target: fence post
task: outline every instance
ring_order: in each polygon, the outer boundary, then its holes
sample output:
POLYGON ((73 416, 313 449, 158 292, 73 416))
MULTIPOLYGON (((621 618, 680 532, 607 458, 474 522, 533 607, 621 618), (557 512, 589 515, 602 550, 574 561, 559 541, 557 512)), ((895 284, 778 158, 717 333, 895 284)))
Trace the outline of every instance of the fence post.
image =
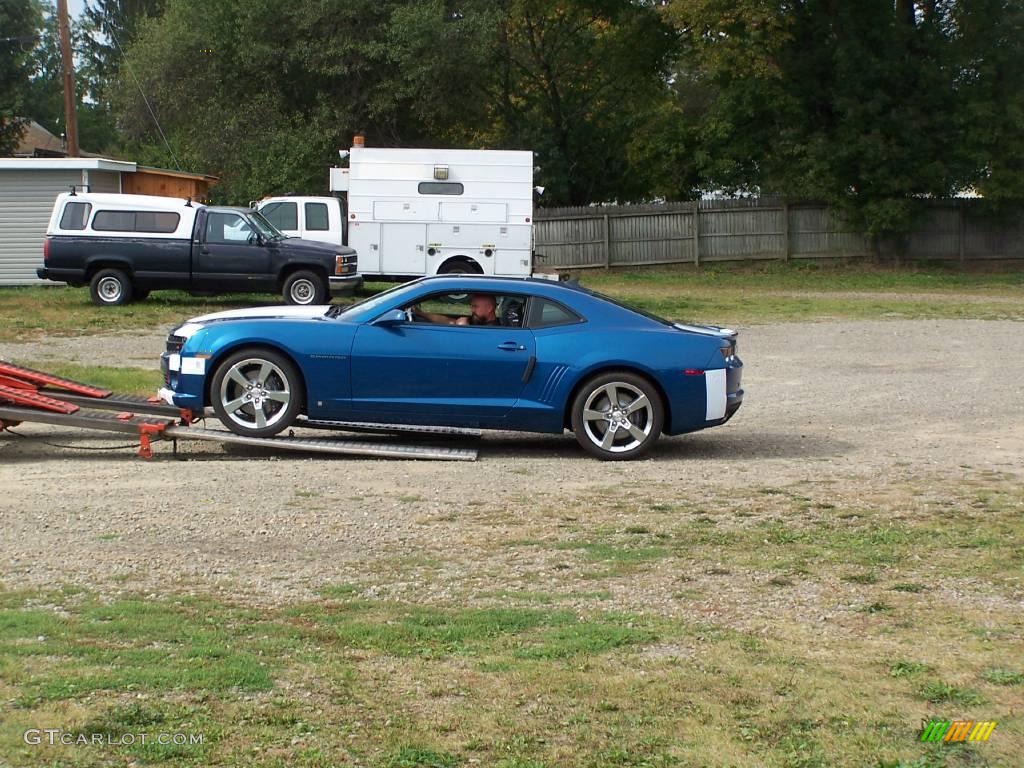
POLYGON ((700 236, 700 228, 699 223, 700 219, 699 210, 699 206, 700 200, 693 202, 692 217, 693 249, 693 262, 695 266, 699 267, 700 263, 700 250, 699 246, 700 236))
POLYGON ((965 262, 965 255, 966 209, 965 201, 960 201, 958 205, 958 236, 959 262, 962 270, 965 262))
POLYGON ((606 270, 610 268, 610 233, 609 218, 608 214, 604 214, 603 218, 604 222, 604 267, 606 270))
POLYGON ((787 262, 790 258, 790 240, 789 205, 788 200, 783 203, 783 236, 784 240, 783 253, 783 260, 787 262))

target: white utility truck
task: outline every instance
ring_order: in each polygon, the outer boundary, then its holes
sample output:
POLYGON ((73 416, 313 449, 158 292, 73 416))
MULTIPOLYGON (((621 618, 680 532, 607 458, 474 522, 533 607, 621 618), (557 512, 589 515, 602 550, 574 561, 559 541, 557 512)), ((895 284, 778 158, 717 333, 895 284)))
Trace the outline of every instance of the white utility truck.
POLYGON ((349 168, 331 168, 329 189, 346 197, 270 197, 256 203, 258 210, 286 235, 353 247, 358 255, 358 270, 362 275, 398 279, 437 274, 470 273, 510 276, 529 276, 533 273, 532 244, 533 198, 533 152, 527 151, 366 148, 357 136, 349 155, 349 168))

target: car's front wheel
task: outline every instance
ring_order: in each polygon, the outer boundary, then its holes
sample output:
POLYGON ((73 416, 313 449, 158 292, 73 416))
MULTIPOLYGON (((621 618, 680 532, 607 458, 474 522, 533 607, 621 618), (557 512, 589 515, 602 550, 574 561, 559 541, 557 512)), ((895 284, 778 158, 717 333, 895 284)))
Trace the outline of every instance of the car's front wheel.
POLYGON ((658 392, 650 382, 638 375, 624 371, 601 374, 587 381, 579 391, 572 405, 571 424, 579 444, 590 453, 604 460, 628 460, 640 457, 650 449, 661 433, 664 417, 664 407, 658 392))
POLYGON ((271 437, 292 425, 302 410, 303 392, 299 374, 293 363, 281 354, 264 349, 247 349, 230 355, 217 369, 211 384, 211 399, 214 410, 220 421, 235 434, 251 437, 271 437))

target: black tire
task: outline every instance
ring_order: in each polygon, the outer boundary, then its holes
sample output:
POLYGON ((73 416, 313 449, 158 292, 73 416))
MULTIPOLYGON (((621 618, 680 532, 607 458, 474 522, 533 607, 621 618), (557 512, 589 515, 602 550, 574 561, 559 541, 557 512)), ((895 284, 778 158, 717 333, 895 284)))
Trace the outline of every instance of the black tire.
POLYGON ((148 298, 150 294, 150 290, 141 290, 137 289, 133 289, 133 301, 138 302, 144 301, 148 298))
POLYGON ((211 382, 210 399, 215 412, 222 424, 236 434, 251 437, 270 437, 293 425, 303 408, 304 394, 300 376, 294 364, 286 357, 270 350, 249 348, 231 354, 218 367, 211 382), (271 397, 260 397, 268 393, 271 397))
POLYGON ((629 372, 621 371, 601 374, 590 379, 581 387, 572 404, 571 423, 578 442, 586 451, 603 460, 632 460, 640 457, 649 451, 660 435, 664 420, 664 405, 655 387, 643 377, 629 372))
POLYGON ((470 275, 483 274, 482 269, 473 261, 461 259, 454 259, 447 262, 439 269, 437 274, 442 275, 455 275, 466 274, 470 275))
POLYGON ((293 305, 311 305, 324 304, 328 293, 328 288, 323 278, 312 271, 300 270, 289 275, 284 282, 282 292, 286 303, 293 305))
POLYGON ((90 295, 93 303, 99 306, 117 306, 127 304, 132 300, 133 292, 131 281, 128 276, 123 270, 111 268, 98 270, 90 282, 90 295))

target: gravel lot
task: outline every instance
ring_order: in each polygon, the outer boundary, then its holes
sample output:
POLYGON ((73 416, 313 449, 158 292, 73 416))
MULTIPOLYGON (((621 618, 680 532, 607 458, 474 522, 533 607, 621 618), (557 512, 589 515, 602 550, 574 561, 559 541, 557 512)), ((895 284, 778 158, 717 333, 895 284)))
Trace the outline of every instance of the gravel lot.
MULTIPOLYGON (((489 435, 479 442, 479 462, 457 463, 279 456, 200 443, 183 446, 185 462, 172 457, 169 444, 157 444, 153 461, 139 461, 121 438, 28 424, 0 437, 0 526, 0 576, 5 587, 75 584, 103 591, 217 592, 260 604, 307 598, 329 584, 354 584, 365 594, 422 602, 492 599, 496 591, 519 589, 575 593, 580 563, 565 548, 516 545, 525 540, 556 543, 631 525, 664 525, 668 508, 702 509, 709 515, 732 513, 760 498, 752 514, 786 519, 789 509, 764 489, 797 487, 814 499, 889 505, 896 513, 909 512, 920 494, 941 494, 967 476, 1024 482, 1024 323, 971 321, 892 321, 792 324, 756 327, 740 332, 747 400, 735 419, 723 428, 662 441, 647 461, 608 465, 583 456, 572 437, 489 435)), ((61 360, 110 365, 155 365, 166 328, 151 333, 0 345, 0 357, 10 360, 61 360)), ((603 606, 672 612, 681 577, 700 590, 711 563, 653 562, 640 578, 606 580, 603 606)), ((743 626, 764 619, 772 608, 743 601, 743 574, 735 574, 733 598, 710 599, 705 609, 721 621, 743 626)), ((817 587, 787 600, 798 614, 828 610, 817 587)))

